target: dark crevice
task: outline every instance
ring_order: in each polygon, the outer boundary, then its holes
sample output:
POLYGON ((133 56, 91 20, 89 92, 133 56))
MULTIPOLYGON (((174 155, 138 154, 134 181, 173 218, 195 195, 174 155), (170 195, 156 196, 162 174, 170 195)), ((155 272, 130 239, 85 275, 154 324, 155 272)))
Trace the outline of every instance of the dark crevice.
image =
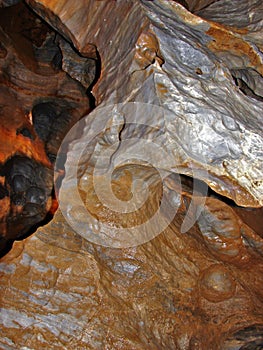
POLYGON ((245 81, 240 78, 235 77, 232 73, 232 75, 233 79, 235 83, 235 84, 243 94, 247 96, 255 99, 259 101, 263 102, 263 97, 258 95, 249 87, 245 81))
POLYGON ((201 180, 197 179, 193 179, 192 177, 184 175, 180 175, 181 181, 182 190, 187 192, 191 194, 193 193, 193 188, 195 185, 195 190, 202 196, 212 197, 226 204, 232 208, 238 215, 243 221, 246 224, 255 231, 258 235, 263 236, 262 230, 263 224, 263 207, 261 208, 243 207, 236 204, 233 200, 214 191, 209 187, 207 187, 205 183, 201 180))
MULTIPOLYGON (((93 88, 98 81, 101 75, 101 59, 100 55, 98 51, 96 51, 96 57, 97 57, 95 61, 96 64, 95 75, 93 82, 92 82, 87 90, 87 91, 88 96, 91 92, 93 88)), ((94 96, 93 98, 95 99, 94 96)))
MULTIPOLYGON (((0 200, 5 200, 9 196, 10 204, 9 213, 5 214, 2 224, 6 226, 0 234, 0 257, 4 256, 12 247, 14 241, 24 239, 36 231, 38 227, 46 225, 52 219, 57 208, 56 195, 53 187, 51 194, 52 180, 52 171, 37 163, 32 159, 21 154, 15 153, 4 164, 0 165, 0 174, 5 182, 0 184, 0 200), (49 198, 54 204, 48 212, 46 205, 49 198), (50 175, 42 177, 46 170, 50 175), (45 182, 49 181, 49 186, 45 186, 45 182), (28 174, 27 168, 30 170, 28 174)), ((13 40, 15 53, 18 49, 18 56, 28 70, 40 74, 54 74, 62 70, 63 54, 56 37, 65 40, 27 5, 22 2, 16 5, 0 9, 1 26, 13 40), (40 61, 45 70, 41 70, 38 66, 40 61), (22 51, 25 44, 26 50, 22 51)), ((35 99, 31 109, 32 124, 18 126, 15 134, 33 142, 38 138, 43 142, 46 154, 53 166, 55 165, 57 153, 63 138, 76 121, 78 104, 74 102, 65 100, 59 96, 50 97, 47 90, 47 96, 35 99)), ((82 95, 88 97, 87 111, 81 118, 96 107, 96 99, 92 93, 92 89, 99 79, 101 72, 101 61, 98 51, 96 60, 87 58, 95 63, 95 75, 88 88, 79 81, 66 72, 78 85, 82 95)), ((87 76, 86 82, 90 78, 89 63, 85 67, 85 59, 70 42, 71 48, 75 55, 80 57, 80 62, 84 62, 83 71, 87 76)), ((66 151, 65 149, 63 165, 66 160, 66 151)), ((56 181, 62 181, 62 176, 56 181)))
MULTIPOLYGON (((191 12, 194 14, 198 15, 199 11, 201 12, 202 11, 206 9, 210 6, 216 2, 221 1, 219 0, 213 0, 201 1, 194 3, 194 7, 193 8, 193 4, 191 0, 187 0, 187 2, 188 6, 186 8, 191 12)), ((181 1, 176 1, 179 2, 181 1)))
POLYGON ((262 350, 263 348, 263 324, 258 324, 260 325, 254 325, 248 326, 242 329, 237 331, 224 342, 224 349, 229 349, 250 350, 262 350))
POLYGON ((12 240, 5 239, 5 238, 0 236, 0 259, 8 253, 12 248, 14 241, 12 240))

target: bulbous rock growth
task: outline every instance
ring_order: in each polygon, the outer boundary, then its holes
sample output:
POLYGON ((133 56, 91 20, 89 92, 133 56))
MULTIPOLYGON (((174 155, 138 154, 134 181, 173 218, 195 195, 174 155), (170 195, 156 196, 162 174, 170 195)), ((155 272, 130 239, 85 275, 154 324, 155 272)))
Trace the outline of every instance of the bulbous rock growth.
MULTIPOLYGON (((262 227, 244 219, 248 213, 263 213, 257 207, 262 206, 262 41, 262 1, 195 0, 178 2, 165 0, 145 1, 72 1, 27 0, 28 4, 79 51, 82 57, 93 59, 100 57, 101 75, 92 90, 97 106, 72 132, 76 136, 63 145, 59 158, 67 147, 64 181, 58 191, 64 187, 66 214, 58 210, 51 222, 24 241, 15 243, 13 249, 0 261, 0 270, 2 283, 0 323, 3 348, 8 346, 37 348, 140 349, 256 349, 262 347, 263 297, 262 227), (118 227, 129 229, 134 223, 138 226, 148 221, 157 212, 163 197, 167 202, 166 209, 176 208, 176 215, 155 238, 137 245, 116 248, 92 242, 71 224, 70 214, 82 228, 91 229, 93 235, 114 242, 118 227), (111 204, 123 199, 123 206, 147 193, 147 200, 139 210, 116 212, 100 201, 99 192, 109 187, 113 193, 104 200, 111 204), (111 186, 103 182, 96 188, 93 180, 104 177, 108 169, 112 170, 111 186), (136 157, 143 149, 142 145, 149 150, 147 159, 136 157), (187 216, 191 224, 183 234, 181 229, 187 216), (248 207, 241 216, 237 204, 248 207), (107 235, 99 230, 104 224, 108 225, 107 235), (88 213, 92 219, 85 227, 88 213), (134 157, 125 157, 125 150, 134 157), (109 112, 99 115, 100 110, 109 112)), ((39 135, 45 140, 50 129, 42 128, 42 122, 57 120, 59 104, 40 100, 30 106, 37 106, 33 113, 39 135)), ((30 182, 23 169, 12 174, 8 184, 33 204, 43 197, 37 183, 28 188, 30 182)), ((2 185, 0 195, 7 199, 6 187, 2 185)), ((161 209, 161 218, 167 219, 169 213, 161 209)), ((71 67, 73 53, 64 66, 71 67)))

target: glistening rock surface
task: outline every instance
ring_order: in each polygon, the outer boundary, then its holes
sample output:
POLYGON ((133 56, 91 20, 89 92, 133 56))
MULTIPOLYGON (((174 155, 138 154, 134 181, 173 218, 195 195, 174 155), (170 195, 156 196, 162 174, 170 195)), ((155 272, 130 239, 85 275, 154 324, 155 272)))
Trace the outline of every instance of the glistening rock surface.
POLYGON ((156 104, 168 110, 162 122, 164 131, 168 140, 165 146, 168 152, 173 152, 174 163, 170 165, 170 171, 176 166, 179 172, 191 175, 191 167, 195 167, 195 176, 208 183, 213 190, 232 199, 238 204, 244 206, 262 206, 263 191, 262 176, 262 102, 245 95, 235 83, 236 79, 240 79, 253 90, 252 80, 258 86, 262 86, 263 63, 259 45, 257 46, 259 33, 263 32, 260 18, 253 19, 253 25, 247 27, 247 17, 262 11, 262 3, 250 1, 239 13, 240 18, 238 27, 229 28, 196 16, 174 1, 95 2, 82 0, 77 5, 69 0, 63 2, 37 1, 29 0, 29 4, 52 24, 70 38, 82 54, 91 53, 95 44, 101 58, 102 66, 101 78, 93 91, 98 103, 107 104, 134 101, 156 104))
POLYGON ((52 207, 53 166, 59 146, 65 135, 75 122, 90 110, 89 99, 83 87, 65 73, 58 65, 57 57, 60 53, 62 62, 63 56, 55 42, 56 34, 42 21, 22 3, 0 10, 0 103, 1 107, 0 114, 1 125, 0 130, 1 141, 0 148, 0 182, 1 186, 0 207, 0 255, 7 245, 17 238, 21 238, 32 230, 36 229, 36 225, 43 221, 52 207))
MULTIPOLYGON (((1 331, 3 335, 0 346, 4 349, 14 349, 18 347, 64 349, 156 349, 233 349, 233 345, 238 349, 254 341, 262 346, 263 342, 261 330, 263 323, 262 302, 263 260, 246 242, 241 240, 242 229, 239 223, 224 220, 222 216, 232 217, 231 209, 226 206, 221 209, 221 222, 224 227, 226 246, 222 252, 214 239, 194 226, 187 234, 180 233, 180 226, 185 214, 186 209, 183 204, 173 223, 161 234, 150 242, 135 248, 113 249, 91 244, 73 231, 58 210, 50 225, 38 230, 37 234, 21 242, 16 242, 11 252, 3 258, 0 264, 1 278, 1 331), (237 251, 233 257, 233 251, 237 251)), ((209 210, 216 210, 219 201, 213 199, 206 210, 207 216, 209 210)), ((218 228, 215 220, 214 233, 223 234, 222 226, 218 228)), ((150 206, 157 205, 158 201, 152 200, 150 206)), ((121 181, 122 192, 125 196, 126 191, 121 181)))
MULTIPOLYGON (((248 68, 253 71, 255 85, 260 84, 262 71, 261 56, 253 35, 202 19, 188 12, 185 8, 173 1, 78 1, 43 1, 27 1, 36 10, 73 42, 83 55, 95 55, 95 45, 101 58, 102 73, 94 92, 102 110, 97 109, 81 124, 79 139, 70 144, 65 180, 62 184, 62 209, 67 220, 58 211, 51 223, 23 242, 16 242, 12 251, 1 260, 1 346, 5 349, 27 348, 82 349, 167 349, 171 350, 212 349, 256 349, 263 346, 263 285, 262 238, 229 207, 213 195, 204 202, 201 189, 193 197, 187 183, 180 184, 176 171, 196 176, 208 182, 211 187, 246 206, 260 206, 262 202, 262 147, 261 100, 244 94, 239 87, 240 79, 249 87, 251 79, 244 81, 248 68), (175 217, 157 237, 141 245, 116 249, 112 249, 120 228, 125 228, 127 233, 135 226, 140 227, 158 212, 161 220, 169 218, 171 206, 178 209, 175 217), (110 189, 101 180, 108 169, 112 170, 111 195, 106 198, 113 207, 107 207, 98 194, 110 189), (98 238, 103 245, 97 245, 87 240, 88 235, 74 231, 66 222, 73 218, 78 227, 98 238), (129 211, 128 202, 135 198, 134 205, 146 193, 148 198, 138 210, 129 211), (185 233, 180 232, 186 218, 194 223, 199 214, 198 221, 185 233), (135 158, 141 146, 149 147, 146 159, 135 158), (157 211, 162 197, 168 201, 167 211, 157 211), (158 173, 146 160, 153 160, 163 172, 158 173), (116 199, 123 202, 122 210, 114 210, 116 199), (121 151, 126 149, 134 157, 128 161, 121 151), (109 103, 123 103, 120 108, 110 108, 109 103), (77 177, 72 175, 79 157, 77 177), (159 153, 153 145, 158 139, 159 153), (107 236, 103 230, 105 223, 108 227, 107 236), (72 198, 72 186, 77 190, 72 198), (93 217, 87 224, 87 214, 93 217), (123 104, 137 100, 137 104, 123 104), (87 138, 91 131, 94 138, 87 138)), ((188 1, 190 11, 199 11, 213 1, 188 1)), ((252 11, 253 2, 248 2, 248 11, 252 11)))

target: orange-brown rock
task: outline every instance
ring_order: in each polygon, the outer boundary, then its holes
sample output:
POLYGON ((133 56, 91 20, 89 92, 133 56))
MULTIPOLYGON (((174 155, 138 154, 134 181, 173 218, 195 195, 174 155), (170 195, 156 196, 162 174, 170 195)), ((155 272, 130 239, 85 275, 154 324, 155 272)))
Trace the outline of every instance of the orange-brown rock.
MULTIPOLYGON (((205 241, 196 226, 184 235, 179 230, 182 214, 177 215, 177 219, 160 235, 150 242, 136 248, 114 249, 94 245, 84 240, 69 227, 59 211, 52 222, 24 241, 15 243, 12 251, 2 259, 0 264, 1 274, 1 331, 4 336, 1 340, 2 347, 13 345, 35 349, 40 347, 44 348, 131 349, 230 349, 229 340, 232 336, 231 346, 244 346, 250 342, 247 328, 251 330, 250 335, 251 339, 262 345, 262 333, 256 330, 263 325, 262 298, 263 266, 261 257, 245 244, 242 253, 248 259, 245 264, 237 264, 229 259, 226 264, 223 252, 215 255, 207 249, 205 241)), ((222 220, 227 235, 230 222, 222 220)))
MULTIPOLYGON (((261 209, 251 209, 257 222, 251 222, 248 209, 240 209, 230 200, 228 205, 205 185, 245 206, 262 207, 262 108, 261 83, 262 58, 257 46, 262 23, 254 13, 252 1, 240 7, 239 18, 232 27, 222 19, 216 23, 210 20, 209 7, 223 4, 224 11, 238 11, 237 1, 180 1, 184 6, 174 1, 68 1, 27 0, 30 6, 73 43, 83 56, 101 59, 101 75, 93 91, 99 106, 76 126, 63 143, 68 149, 64 178, 58 188, 60 207, 51 222, 23 241, 15 242, 13 249, 0 260, 0 310, 1 346, 5 349, 51 349, 204 350, 259 349, 263 347, 263 243, 261 209), (148 229, 155 237, 150 239, 143 223, 150 223, 148 229), (159 234, 158 229, 161 222, 168 223, 159 234), (178 177, 177 173, 195 177, 192 181, 186 177, 178 177), (246 29, 246 17, 254 20, 246 29), (202 13, 204 19, 189 12, 186 8, 195 13, 202 13), (218 33, 227 33, 223 43, 218 33), (241 89, 239 79, 247 86, 241 89), (161 206, 163 199, 167 206, 161 206)), ((259 11, 262 4, 256 0, 254 4, 259 11)), ((40 128, 41 134, 45 138, 45 128, 40 128)))
MULTIPOLYGON (((234 26, 224 25, 224 18, 222 14, 219 23, 213 21, 204 13, 210 6, 216 6, 217 2, 205 1, 188 1, 188 7, 195 13, 202 9, 205 18, 198 17, 177 2, 161 0, 155 1, 140 0, 131 2, 117 1, 91 1, 81 0, 76 8, 74 0, 55 1, 36 0, 27 0, 33 9, 67 37, 83 55, 92 55, 95 46, 101 61, 101 74, 97 84, 92 89, 98 105, 136 101, 158 105, 172 112, 166 119, 167 128, 174 137, 166 146, 173 154, 175 165, 181 173, 192 176, 192 167, 194 166, 197 177, 204 181, 215 191, 234 200, 239 205, 250 207, 261 207, 263 194, 261 172, 261 153, 262 137, 258 130, 261 118, 261 104, 254 100, 262 95, 262 56, 257 48, 262 27, 260 17, 255 15, 252 3, 243 6, 239 13, 241 20, 233 19, 234 26), (236 87, 235 82, 239 86, 243 81, 249 90, 256 91, 252 98, 243 98, 242 94, 246 89, 236 87), (247 13, 251 14, 253 21, 251 25, 247 20, 247 13), (252 142, 253 152, 247 152, 252 142), (253 86, 261 86, 257 92, 253 86), (248 118, 251 113, 254 118, 248 118), (218 104, 219 108, 213 108, 218 104)), ((237 5, 227 0, 224 6, 225 18, 229 10, 238 12, 237 5)), ((263 5, 257 1, 255 6, 260 12, 263 5)))
POLYGON ((76 121, 89 111, 89 100, 82 86, 72 79, 63 71, 54 65, 54 58, 61 51, 54 42, 56 34, 45 23, 35 16, 23 3, 15 5, 0 10, 0 38, 1 44, 0 67, 0 119, 1 123, 0 132, 1 141, 0 148, 0 176, 1 180, 0 213, 0 250, 2 251, 9 242, 28 233, 44 220, 52 206, 53 170, 52 170, 55 157, 63 137, 76 121))

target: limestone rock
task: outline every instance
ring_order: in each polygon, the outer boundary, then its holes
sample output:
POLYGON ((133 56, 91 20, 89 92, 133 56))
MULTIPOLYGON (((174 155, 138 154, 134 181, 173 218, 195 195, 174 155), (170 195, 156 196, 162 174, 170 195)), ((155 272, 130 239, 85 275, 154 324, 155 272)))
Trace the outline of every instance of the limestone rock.
MULTIPOLYGON (((245 89, 240 88, 235 84, 239 78, 253 91, 253 79, 261 87, 263 70, 262 57, 258 43, 258 37, 262 31, 262 24, 259 16, 253 14, 262 10, 262 2, 248 2, 239 13, 238 29, 234 26, 230 28, 222 24, 230 6, 238 8, 237 2, 226 2, 219 23, 196 16, 175 1, 156 1, 110 2, 79 1, 77 8, 74 2, 69 0, 58 2, 28 0, 29 5, 72 41, 75 46, 83 55, 92 53, 95 45, 100 56, 102 69, 100 79, 93 91, 98 104, 106 105, 128 101, 135 101, 158 105, 167 111, 163 121, 163 130, 168 139, 165 146, 168 153, 173 153, 174 162, 170 168, 172 172, 174 167, 181 173, 192 176, 192 168, 195 168, 195 176, 204 181, 215 191, 234 200, 238 205, 262 207, 263 190, 262 177, 262 101, 244 94, 245 89), (249 15, 253 16, 253 23, 247 27, 249 15), (141 39, 145 42, 141 48, 141 39)), ((223 1, 212 4, 201 11, 206 17, 210 16, 208 9, 215 7, 223 1)), ((189 7, 197 10, 199 5, 188 2, 189 7)), ((261 92, 257 89, 254 95, 259 96, 261 92)), ((212 3, 208 1, 201 8, 212 3)))
POLYGON ((20 238, 36 228, 36 225, 43 221, 52 208, 53 166, 59 146, 65 135, 75 122, 89 111, 89 100, 83 87, 61 70, 55 69, 53 65, 53 59, 59 50, 58 46, 54 44, 55 34, 47 25, 28 10, 25 4, 20 4, 1 9, 0 14, 1 21, 0 36, 1 45, 0 52, 0 101, 1 107, 0 116, 1 124, 0 133, 1 137, 0 154, 1 211, 0 216, 0 251, 15 238, 20 238))
MULTIPOLYGON (((245 244, 242 253, 246 258, 246 264, 230 257, 226 265, 223 252, 216 255, 210 253, 196 225, 187 234, 181 234, 179 228, 184 215, 183 206, 172 224, 161 234, 150 242, 137 247, 122 249, 114 249, 92 244, 73 231, 58 210, 51 223, 44 228, 40 228, 35 235, 14 244, 12 251, 2 259, 0 264, 1 278, 1 307, 0 320, 2 337, 0 347, 7 348, 27 347, 33 349, 41 348, 72 349, 77 348, 100 349, 205 349, 232 349, 233 343, 239 349, 254 341, 262 346, 262 334, 258 329, 263 325, 262 300, 263 265, 261 257, 245 244), (250 328, 250 337, 245 336, 250 328)), ((230 224, 222 218, 222 223, 230 224)), ((225 235, 229 231, 226 226, 225 235)))
MULTIPOLYGON (((243 28, 233 28, 201 18, 188 11, 203 13, 218 2, 211 1, 189 1, 183 6, 174 1, 68 1, 28 0, 30 6, 73 43, 83 56, 95 59, 98 52, 101 60, 101 75, 93 91, 99 106, 71 130, 63 145, 69 147, 62 186, 57 186, 61 208, 50 223, 25 240, 15 243, 13 248, 0 262, 1 283, 0 304, 1 346, 5 349, 27 348, 34 349, 165 349, 172 350, 211 349, 215 350, 254 349, 262 347, 263 296, 262 223, 244 222, 249 212, 223 203, 215 192, 210 193, 201 181, 176 174, 193 175, 208 183, 211 188, 245 206, 262 206, 262 104, 258 87, 262 78, 262 60, 257 44, 260 25, 255 36, 243 28), (160 222, 167 225, 152 238, 143 227, 150 222, 150 234, 155 233, 160 222), (244 81, 251 94, 244 95, 237 79, 244 81), (142 244, 133 240, 133 227, 142 244), (127 234, 125 247, 119 232, 127 234), (116 241, 122 242, 117 249, 113 247, 116 241), (111 177, 107 184, 107 175, 109 170, 111 177), (157 214, 158 220, 150 220, 157 214)), ((252 4, 249 0, 246 11, 253 15, 252 4)), ((255 218, 262 210, 250 208, 255 218)), ((45 129, 39 128, 39 133, 45 138, 45 129)), ((56 164, 60 165, 61 151, 56 164)), ((52 120, 52 108, 48 108, 52 120)))

